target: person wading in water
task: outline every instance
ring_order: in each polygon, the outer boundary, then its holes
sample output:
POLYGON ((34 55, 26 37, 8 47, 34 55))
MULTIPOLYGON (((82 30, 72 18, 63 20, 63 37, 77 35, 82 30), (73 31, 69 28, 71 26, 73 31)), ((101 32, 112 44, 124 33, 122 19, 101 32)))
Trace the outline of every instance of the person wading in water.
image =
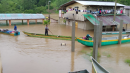
POLYGON ((18 26, 14 25, 14 30, 17 31, 17 27, 18 26))
POLYGON ((46 24, 45 31, 45 35, 49 36, 48 35, 48 30, 49 30, 47 25, 46 24))

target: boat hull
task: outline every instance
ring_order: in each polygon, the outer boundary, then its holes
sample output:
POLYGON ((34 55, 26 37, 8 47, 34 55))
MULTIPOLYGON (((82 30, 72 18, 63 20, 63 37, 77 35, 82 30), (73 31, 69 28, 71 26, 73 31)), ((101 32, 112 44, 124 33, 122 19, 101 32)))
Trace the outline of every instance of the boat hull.
POLYGON ((83 70, 72 72, 67 72, 70 73, 90 73, 86 70, 87 69, 83 70))
MULTIPOLYGON (((119 34, 119 32, 102 32, 102 35, 115 35, 119 34)), ((122 32, 122 34, 130 34, 130 31, 124 31, 126 32, 122 32)))
POLYGON ((91 57, 92 65, 93 68, 95 73, 109 73, 106 69, 101 66, 93 57, 91 57))
MULTIPOLYGON (((64 36, 52 35, 45 36, 45 34, 40 34, 32 33, 24 32, 24 31, 22 32, 28 36, 32 37, 45 38, 53 39, 66 40, 71 40, 73 38, 69 36, 64 36)), ((75 40, 77 40, 76 37, 75 40)))
POLYGON ((7 34, 12 36, 16 36, 20 35, 20 32, 16 33, 8 33, 0 31, 0 33, 2 33, 7 34))
MULTIPOLYGON (((92 47, 93 45, 93 41, 91 40, 86 40, 79 38, 77 38, 77 41, 82 44, 86 46, 92 47)), ((102 40, 101 45, 102 46, 111 45, 118 44, 118 40, 117 39, 115 40, 102 40)), ((126 39, 122 39, 121 43, 126 43, 130 42, 130 38, 126 39)))

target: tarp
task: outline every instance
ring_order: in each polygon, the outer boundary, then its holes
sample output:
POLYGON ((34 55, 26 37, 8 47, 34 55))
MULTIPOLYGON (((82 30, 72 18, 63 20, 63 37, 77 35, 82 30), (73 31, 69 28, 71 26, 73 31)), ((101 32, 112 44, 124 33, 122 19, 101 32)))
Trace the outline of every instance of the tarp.
POLYGON ((97 16, 97 17, 91 14, 84 14, 85 18, 86 18, 94 25, 100 24, 99 23, 99 21, 103 21, 103 25, 105 26, 112 25, 116 25, 120 24, 120 20, 123 20, 123 24, 130 24, 130 17, 129 17, 125 15, 116 15, 115 20, 114 22, 113 20, 114 16, 112 15, 101 16, 97 16))

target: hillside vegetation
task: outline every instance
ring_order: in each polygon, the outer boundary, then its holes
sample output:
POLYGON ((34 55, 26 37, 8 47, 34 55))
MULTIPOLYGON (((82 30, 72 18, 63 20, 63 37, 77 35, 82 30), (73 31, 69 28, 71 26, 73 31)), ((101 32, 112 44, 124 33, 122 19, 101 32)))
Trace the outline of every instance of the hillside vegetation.
MULTIPOLYGON (((49 0, 0 0, 0 13, 48 13, 48 2, 49 0)), ((70 0, 50 0, 51 1, 50 6, 50 10, 51 8, 52 12, 58 12, 58 8, 61 7, 59 6, 69 1, 72 1, 70 0)), ((130 1, 128 0, 118 0, 119 3, 127 5, 130 5, 130 1)), ((99 0, 101 1, 112 1, 114 0, 99 0)), ((98 1, 100 1, 98 0, 96 0, 98 1)))

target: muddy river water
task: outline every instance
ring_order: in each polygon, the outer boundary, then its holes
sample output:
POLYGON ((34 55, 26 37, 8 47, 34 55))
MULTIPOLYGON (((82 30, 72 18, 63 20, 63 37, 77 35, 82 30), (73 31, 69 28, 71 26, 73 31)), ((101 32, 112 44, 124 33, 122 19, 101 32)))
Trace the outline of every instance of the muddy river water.
MULTIPOLYGON (((41 38, 29 37, 23 34, 22 31, 37 33, 41 33, 41 34, 45 32, 44 30, 45 26, 41 24, 36 24, 34 25, 19 25, 17 26, 19 31, 21 32, 21 35, 19 36, 13 36, 2 34, 0 34, 0 48, 3 71, 3 73, 66 73, 70 71, 75 71, 87 69, 90 73, 92 72, 92 64, 88 55, 91 51, 90 47, 87 47, 77 42, 75 42, 75 52, 73 53, 71 53, 71 41, 61 40, 49 39, 41 38), (59 44, 64 43, 68 44, 66 46, 62 46, 59 44)), ((99 52, 101 55, 98 62, 107 70, 112 73, 129 73, 130 71, 130 67, 127 63, 123 62, 126 60, 124 59, 130 59, 130 43, 128 43, 126 44, 118 45, 104 46, 100 48, 99 47, 99 52)), ((71 28, 70 26, 60 25, 56 23, 52 23, 49 25, 49 29, 53 32, 52 33, 56 35, 60 35, 71 36, 71 28)), ((76 37, 79 37, 86 36, 86 34, 91 34, 89 35, 93 36, 93 31, 85 31, 81 29, 76 28, 76 37)), ((13 26, 1 26, 0 28, 7 28, 13 30, 13 26)), ((50 31, 49 34, 51 34, 50 31)), ((105 37, 107 36, 102 36, 105 37)))

